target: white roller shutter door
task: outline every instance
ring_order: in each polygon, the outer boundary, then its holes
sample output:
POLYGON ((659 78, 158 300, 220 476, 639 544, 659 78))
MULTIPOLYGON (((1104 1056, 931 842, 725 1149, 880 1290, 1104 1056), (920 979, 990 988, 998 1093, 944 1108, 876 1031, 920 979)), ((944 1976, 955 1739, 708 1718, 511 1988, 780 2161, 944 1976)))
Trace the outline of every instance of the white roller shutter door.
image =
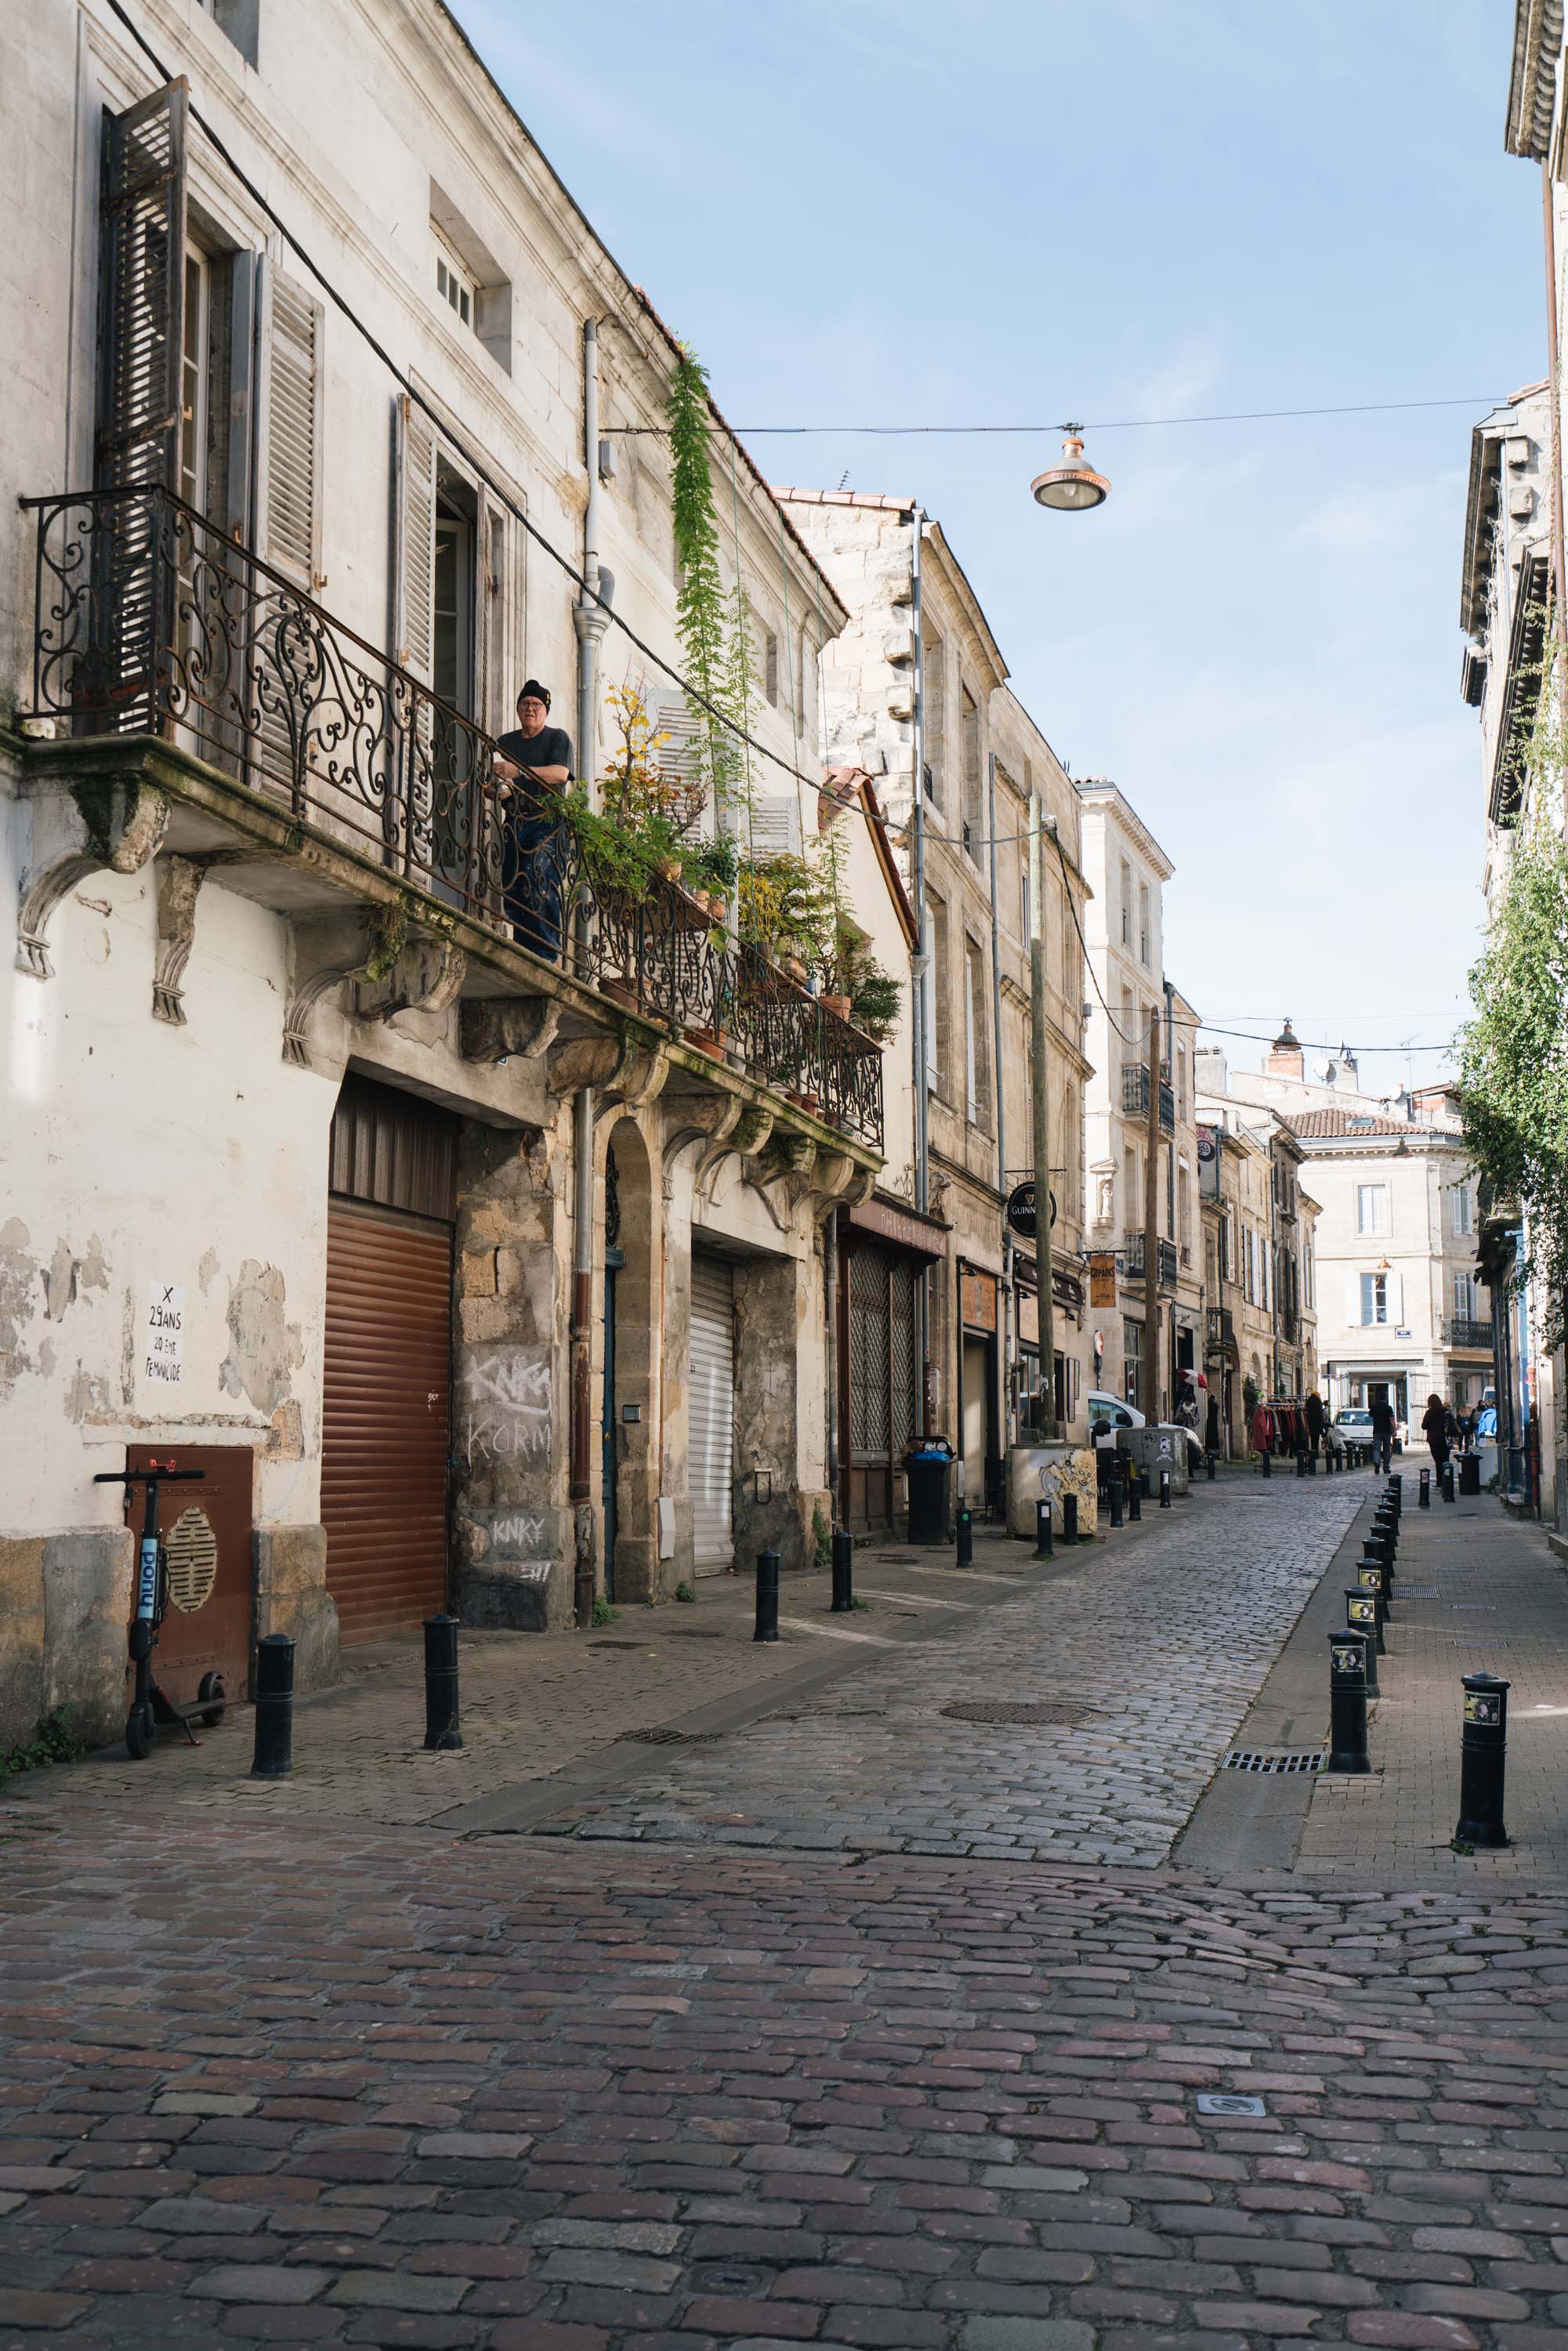
POLYGON ((689 1374, 689 1482, 693 1509, 695 1572, 700 1575, 727 1571, 734 1562, 732 1498, 734 1429, 734 1319, 732 1274, 727 1263, 693 1253, 689 1374))

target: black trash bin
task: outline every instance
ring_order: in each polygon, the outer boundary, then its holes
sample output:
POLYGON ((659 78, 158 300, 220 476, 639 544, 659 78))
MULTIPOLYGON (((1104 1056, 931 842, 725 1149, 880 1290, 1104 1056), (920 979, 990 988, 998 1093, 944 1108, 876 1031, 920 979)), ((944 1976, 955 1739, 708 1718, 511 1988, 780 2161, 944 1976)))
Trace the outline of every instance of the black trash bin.
POLYGON ((1458 1490, 1461 1495, 1479 1496, 1480 1492, 1480 1458, 1475 1454, 1464 1454, 1458 1458, 1458 1490))
POLYGON ((951 1533, 950 1492, 953 1466, 952 1449, 945 1439, 929 1437, 914 1447, 904 1457, 908 1484, 909 1517, 908 1540, 911 1544, 946 1545, 951 1533))

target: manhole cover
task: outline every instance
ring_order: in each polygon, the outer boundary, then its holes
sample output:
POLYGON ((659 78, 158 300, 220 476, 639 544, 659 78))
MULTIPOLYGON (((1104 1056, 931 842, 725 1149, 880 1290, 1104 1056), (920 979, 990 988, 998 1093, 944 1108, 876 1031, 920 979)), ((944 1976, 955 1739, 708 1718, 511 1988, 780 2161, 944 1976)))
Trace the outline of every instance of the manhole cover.
POLYGON ((633 1730, 621 1735, 623 1741, 653 1745, 716 1743, 721 1733, 688 1733, 671 1727, 660 1726, 633 1730))
POLYGON ((998 1701, 956 1702, 939 1710, 945 1718, 980 1724, 1029 1726, 1071 1725, 1082 1721, 1093 1710, 1081 1705, 1060 1701, 1010 1704, 998 1701))
POLYGON ((1322 1769, 1325 1752, 1322 1748, 1311 1750, 1267 1751, 1232 1750, 1225 1758, 1225 1768, 1261 1772, 1317 1772, 1322 1769))

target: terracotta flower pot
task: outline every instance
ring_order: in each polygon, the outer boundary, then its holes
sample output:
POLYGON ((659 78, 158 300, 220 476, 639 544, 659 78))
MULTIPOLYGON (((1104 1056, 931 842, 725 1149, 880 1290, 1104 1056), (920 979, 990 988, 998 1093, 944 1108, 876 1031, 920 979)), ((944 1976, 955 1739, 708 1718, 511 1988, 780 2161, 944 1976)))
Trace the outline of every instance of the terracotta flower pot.
POLYGON ((820 998, 822 1008, 841 1020, 847 1020, 851 1010, 851 998, 846 995, 825 995, 820 998))

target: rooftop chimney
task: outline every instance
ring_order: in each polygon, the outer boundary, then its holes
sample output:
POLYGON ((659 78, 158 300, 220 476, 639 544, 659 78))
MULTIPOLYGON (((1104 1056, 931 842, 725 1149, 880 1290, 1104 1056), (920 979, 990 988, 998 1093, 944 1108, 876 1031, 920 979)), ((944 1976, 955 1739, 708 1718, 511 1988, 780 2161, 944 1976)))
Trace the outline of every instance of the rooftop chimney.
POLYGON ((1279 1036, 1274 1040, 1265 1064, 1265 1073, 1302 1081, 1304 1078, 1304 1051, 1293 1033, 1288 1018, 1279 1036))

